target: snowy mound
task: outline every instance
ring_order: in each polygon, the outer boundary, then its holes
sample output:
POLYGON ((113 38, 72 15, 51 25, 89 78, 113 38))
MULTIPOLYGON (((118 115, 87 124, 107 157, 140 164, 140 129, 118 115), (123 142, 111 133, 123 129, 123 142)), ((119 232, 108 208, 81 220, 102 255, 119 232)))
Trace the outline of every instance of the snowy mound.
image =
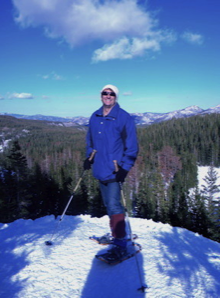
POLYGON ((1 271, 0 276, 1 283, 0 292, 0 297, 11 298, 64 298, 119 298, 123 297, 128 298, 142 297, 153 298, 191 297, 208 298, 220 297, 220 244, 181 228, 174 228, 167 224, 156 223, 150 220, 131 218, 132 232, 138 234, 137 242, 142 245, 142 252, 135 257, 114 266, 110 266, 98 260, 94 256, 105 249, 88 238, 92 235, 102 235, 109 231, 107 216, 99 219, 86 216, 66 216, 56 230, 57 224, 53 216, 49 216, 35 220, 18 220, 9 224, 0 224, 1 271), (141 278, 148 287, 145 294, 136 290, 141 286, 137 268, 137 262, 139 265, 141 278), (45 241, 49 240, 56 229, 52 246, 46 246, 45 241))

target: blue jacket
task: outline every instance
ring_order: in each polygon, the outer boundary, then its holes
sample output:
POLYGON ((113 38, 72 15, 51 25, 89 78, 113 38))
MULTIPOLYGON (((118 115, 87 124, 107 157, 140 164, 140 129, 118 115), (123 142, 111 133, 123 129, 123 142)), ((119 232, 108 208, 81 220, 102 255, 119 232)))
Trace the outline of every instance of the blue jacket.
POLYGON ((116 178, 113 173, 115 169, 113 160, 117 160, 118 165, 128 171, 129 171, 134 164, 138 153, 138 147, 135 123, 134 122, 133 118, 116 103, 116 104, 107 116, 103 116, 103 107, 93 113, 90 119, 89 128, 86 139, 87 143, 87 158, 95 148, 97 151, 94 158, 93 169, 93 174, 95 178, 101 181, 111 181, 116 178))

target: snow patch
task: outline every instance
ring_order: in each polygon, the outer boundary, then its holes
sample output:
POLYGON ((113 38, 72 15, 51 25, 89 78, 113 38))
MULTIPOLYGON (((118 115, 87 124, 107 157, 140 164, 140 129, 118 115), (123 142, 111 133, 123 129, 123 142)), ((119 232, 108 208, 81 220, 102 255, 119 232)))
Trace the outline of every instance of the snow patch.
MULTIPOLYGON (((198 185, 200 190, 202 189, 202 185, 206 184, 205 183, 204 180, 205 176, 207 176, 209 168, 208 166, 199 166, 198 169, 198 177, 199 185, 198 185)), ((218 174, 218 178, 216 184, 220 185, 220 168, 214 168, 214 169, 217 173, 218 174)))
POLYGON ((117 298, 121 297, 132 298, 140 297, 155 298, 172 298, 176 297, 195 298, 214 298, 220 297, 220 244, 182 228, 172 227, 168 224, 157 223, 150 220, 135 218, 130 218, 133 233, 137 234, 139 238, 135 240, 142 245, 142 252, 137 255, 137 259, 133 258, 114 266, 110 266, 96 259, 94 255, 107 249, 88 239, 90 235, 102 235, 109 231, 109 220, 107 216, 100 218, 91 218, 88 214, 78 216, 65 216, 55 232, 52 246, 46 246, 44 242, 50 240, 60 218, 55 220, 54 216, 48 216, 34 220, 24 220, 20 219, 10 224, 0 224, 1 250, 0 266, 1 270, 0 275, 1 284, 0 291, 0 297, 15 298, 70 298, 117 298), (137 262, 139 265, 142 282, 148 286, 145 294, 136 291, 142 285, 137 270, 137 262))

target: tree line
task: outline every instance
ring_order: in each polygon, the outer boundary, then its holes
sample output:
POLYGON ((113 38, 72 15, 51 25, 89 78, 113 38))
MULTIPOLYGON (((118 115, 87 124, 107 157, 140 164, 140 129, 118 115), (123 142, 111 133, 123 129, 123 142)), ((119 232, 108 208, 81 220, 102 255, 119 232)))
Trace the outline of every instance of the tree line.
MULTIPOLYGON (((215 114, 180 119, 176 119, 148 126, 137 127, 139 146, 139 154, 135 165, 130 172, 123 186, 129 215, 172 224, 174 226, 180 226, 201 234, 219 242, 220 200, 215 198, 219 191, 215 167, 220 167, 220 114, 215 114), (197 170, 199 166, 209 166, 209 171, 205 179, 202 191, 198 189, 198 181, 197 170)), ((10 222, 19 218, 36 218, 51 214, 57 216, 62 213, 77 182, 82 172, 82 167, 85 156, 85 145, 86 127, 79 126, 65 127, 58 123, 52 125, 47 122, 18 119, 12 117, 0 116, 1 137, 2 142, 7 139, 12 139, 0 154, 0 222, 10 222)), ((99 217, 105 214, 97 181, 92 176, 92 172, 86 172, 74 198, 68 209, 66 214, 88 214, 99 217)))

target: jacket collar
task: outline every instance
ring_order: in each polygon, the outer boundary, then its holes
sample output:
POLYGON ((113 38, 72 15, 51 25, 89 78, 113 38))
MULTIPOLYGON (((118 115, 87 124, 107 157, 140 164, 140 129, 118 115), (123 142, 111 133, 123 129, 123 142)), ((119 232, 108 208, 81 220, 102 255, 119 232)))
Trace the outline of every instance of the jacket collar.
MULTIPOLYGON (((117 102, 113 108, 112 108, 110 112, 106 117, 115 118, 117 118, 117 115, 120 107, 118 103, 117 102)), ((103 117, 103 106, 98 110, 97 110, 95 114, 97 115, 95 116, 103 117)))

